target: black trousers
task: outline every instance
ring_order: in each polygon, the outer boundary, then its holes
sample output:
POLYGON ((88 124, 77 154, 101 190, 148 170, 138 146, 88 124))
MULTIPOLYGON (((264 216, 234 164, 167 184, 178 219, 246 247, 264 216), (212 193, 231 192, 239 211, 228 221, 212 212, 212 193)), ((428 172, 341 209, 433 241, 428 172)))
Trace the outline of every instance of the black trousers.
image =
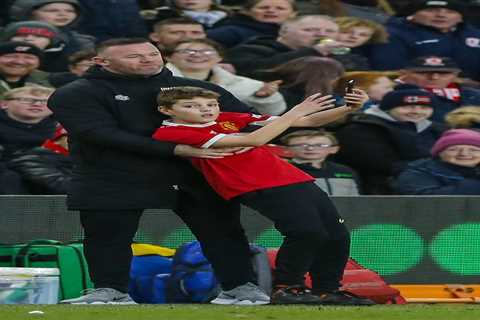
POLYGON ((350 240, 350 235, 335 207, 325 192, 324 192, 313 183, 302 183, 252 192, 238 197, 235 200, 257 211, 274 222, 276 228, 285 238, 278 252, 274 274, 274 285, 304 285, 304 275, 309 271, 312 278, 313 290, 319 292, 335 290, 339 288, 345 266, 349 256, 350 240))
MULTIPOLYGON (((251 263, 248 241, 240 222, 240 208, 238 204, 225 201, 213 192, 207 185, 190 186, 181 191, 179 203, 175 211, 201 243, 203 252, 214 268, 217 277, 226 291, 247 282, 254 282, 254 275, 251 263)), ((109 211, 87 210, 80 210, 81 223, 85 233, 84 244, 84 251, 87 261, 91 278, 96 288, 107 287, 127 292, 132 254, 130 246, 137 230, 143 210, 113 210, 109 211)))

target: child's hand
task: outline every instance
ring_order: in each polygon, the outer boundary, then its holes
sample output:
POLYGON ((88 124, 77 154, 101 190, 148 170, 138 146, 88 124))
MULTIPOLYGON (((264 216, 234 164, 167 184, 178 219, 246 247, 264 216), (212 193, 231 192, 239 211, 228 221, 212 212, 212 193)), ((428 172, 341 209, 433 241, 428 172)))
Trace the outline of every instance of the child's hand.
POLYGON ((352 111, 356 111, 360 109, 363 105, 365 103, 369 100, 369 97, 365 91, 361 89, 355 88, 352 93, 347 93, 344 98, 345 98, 346 106, 351 107, 352 111))
POLYGON ((184 145, 178 144, 174 149, 174 154, 178 156, 185 157, 208 158, 212 159, 219 158, 223 158, 227 156, 231 156, 245 149, 242 147, 217 148, 196 148, 188 145, 184 145))
POLYGON ((331 95, 322 96, 321 93, 317 93, 306 98, 303 102, 293 107, 290 111, 294 112, 300 116, 304 116, 320 111, 327 109, 333 108, 335 107, 334 103, 336 99, 333 99, 331 95))

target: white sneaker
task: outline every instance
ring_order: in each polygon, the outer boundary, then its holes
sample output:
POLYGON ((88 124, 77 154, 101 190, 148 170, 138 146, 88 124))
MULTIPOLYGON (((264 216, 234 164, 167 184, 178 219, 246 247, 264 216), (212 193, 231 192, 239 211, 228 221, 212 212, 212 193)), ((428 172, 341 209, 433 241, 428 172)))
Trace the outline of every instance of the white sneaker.
POLYGON ((69 299, 60 301, 60 304, 123 304, 136 304, 127 293, 124 293, 112 288, 97 288, 95 289, 89 289, 85 290, 83 295, 77 298, 69 299))
POLYGON ((265 293, 257 286, 249 282, 228 291, 221 291, 219 295, 215 299, 211 301, 212 304, 227 305, 264 305, 270 303, 270 297, 265 293))

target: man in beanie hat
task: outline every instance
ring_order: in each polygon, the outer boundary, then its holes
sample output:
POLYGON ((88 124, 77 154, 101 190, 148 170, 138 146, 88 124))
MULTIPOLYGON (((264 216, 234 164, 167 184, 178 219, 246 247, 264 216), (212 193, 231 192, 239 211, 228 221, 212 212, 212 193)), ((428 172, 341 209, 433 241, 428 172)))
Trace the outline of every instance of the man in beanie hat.
POLYGON ((375 46, 372 51, 372 68, 383 70, 396 70, 404 68, 409 61, 417 57, 431 55, 449 57, 457 63, 464 76, 476 80, 480 80, 480 30, 464 22, 462 5, 458 1, 446 0, 417 1, 410 16, 390 19, 386 25, 387 30, 390 35, 388 43, 375 46))
POLYGON ((33 44, 26 42, 6 41, 8 42, 0 42, 0 95, 7 90, 20 87, 27 85, 41 85, 51 87, 51 86, 47 79, 48 77, 48 73, 37 70, 43 56, 43 52, 33 44))
POLYGON ((467 86, 469 84, 461 83, 458 78, 460 70, 456 62, 452 59, 447 57, 433 56, 424 56, 413 59, 404 69, 400 71, 400 76, 397 80, 398 83, 417 86, 432 93, 437 97, 433 115, 431 119, 440 122, 444 122, 446 114, 462 106, 469 105, 480 105, 480 90, 473 88, 467 86))
POLYGON ((378 106, 372 106, 363 113, 353 116, 350 121, 337 130, 336 135, 342 147, 335 157, 337 161, 351 167, 358 172, 364 184, 363 188, 367 194, 390 194, 389 180, 405 167, 407 162, 428 156, 431 147, 445 129, 444 125, 432 122, 428 119, 432 114, 435 101, 434 95, 427 91, 413 88, 407 89, 400 88, 387 93, 383 98, 378 106))
POLYGON ((406 168, 393 183, 393 187, 401 194, 421 194, 444 195, 480 195, 480 172, 479 168, 480 160, 480 132, 468 129, 453 129, 445 132, 436 142, 431 150, 431 158, 418 160, 411 163, 406 168))

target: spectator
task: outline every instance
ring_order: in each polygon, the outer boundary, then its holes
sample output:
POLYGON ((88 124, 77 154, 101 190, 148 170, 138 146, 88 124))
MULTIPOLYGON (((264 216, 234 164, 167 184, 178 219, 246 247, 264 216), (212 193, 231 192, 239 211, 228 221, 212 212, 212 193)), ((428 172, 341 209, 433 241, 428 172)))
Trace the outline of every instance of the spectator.
POLYGON ((287 103, 288 109, 304 100, 307 96, 320 92, 323 94, 334 94, 334 84, 344 73, 344 69, 341 63, 333 59, 313 56, 307 56, 289 61, 265 72, 265 77, 274 79, 278 79, 282 80, 280 90, 287 103))
POLYGON ((355 86, 367 92, 370 101, 364 104, 363 109, 367 109, 374 105, 378 105, 386 93, 392 91, 395 84, 392 78, 398 77, 398 73, 393 72, 371 71, 355 71, 351 72, 347 72, 337 80, 335 88, 335 92, 339 93, 343 92, 349 80, 355 80, 355 86))
POLYGON ((400 72, 400 77, 396 80, 400 83, 408 84, 417 86, 436 94, 436 99, 434 113, 431 119, 438 122, 444 122, 444 118, 447 113, 463 105, 475 105, 480 104, 480 90, 470 87, 466 84, 463 84, 458 77, 460 70, 454 61, 445 57, 428 56, 417 58, 410 62, 408 66, 400 72))
POLYGON ((362 190, 368 194, 390 194, 389 180, 403 170, 407 162, 428 156, 431 147, 445 129, 443 125, 431 122, 427 119, 433 114, 432 104, 434 96, 426 91, 414 89, 393 90, 385 95, 378 107, 372 107, 363 113, 355 115, 335 132, 342 147, 335 158, 338 162, 348 165, 358 172, 363 183, 362 190))
POLYGON ((377 46, 372 52, 372 58, 373 68, 385 70, 398 70, 403 68, 414 58, 431 55, 449 57, 457 63, 464 76, 476 80, 480 80, 480 30, 462 22, 463 6, 458 2, 450 0, 446 1, 423 0, 415 4, 412 14, 407 17, 390 19, 386 26, 390 35, 389 43, 377 46))
POLYGON ((248 0, 240 13, 224 19, 215 24, 207 33, 209 38, 221 44, 227 48, 233 47, 249 39, 261 36, 267 36, 273 38, 278 36, 280 25, 288 19, 296 15, 296 11, 295 0, 248 0))
POLYGON ((289 61, 301 57, 314 56, 334 58, 342 63, 347 70, 364 70, 368 69, 368 61, 364 57, 353 54, 333 55, 330 51, 340 45, 338 42, 323 44, 318 44, 319 40, 324 37, 334 39, 338 36, 338 26, 331 17, 318 15, 308 15, 291 19, 282 24, 277 38, 259 38, 247 42, 227 51, 226 61, 233 64, 240 75, 248 76, 254 78, 261 78, 261 74, 260 70, 272 68, 289 61))
POLYGON ((8 42, 0 42, 0 96, 7 90, 20 87, 27 85, 35 85, 52 86, 48 81, 48 73, 37 70, 40 64, 41 59, 43 55, 42 51, 34 45, 26 42, 17 42, 12 41, 8 42))
MULTIPOLYGON (((75 27, 81 19, 83 10, 77 0, 16 0, 12 5, 10 12, 12 19, 16 21, 33 20, 42 21, 51 24, 60 30, 60 35, 65 43, 63 50, 67 56, 82 49, 93 48, 95 39, 93 36, 82 34, 74 31, 75 27)), ((66 71, 67 64, 64 59, 64 67, 61 71, 66 71)))
POLYGON ((48 72, 56 72, 65 71, 67 67, 68 55, 64 49, 66 44, 65 41, 60 34, 60 30, 47 22, 37 21, 22 21, 9 24, 1 33, 1 41, 24 41, 35 45, 43 51, 43 57, 41 65, 38 69, 48 72))
POLYGON ((140 8, 136 0, 82 0, 78 0, 84 10, 84 16, 89 18, 81 19, 76 27, 82 33, 94 36, 97 41, 103 41, 111 38, 126 37, 146 37, 148 34, 147 25, 140 15, 140 8))
POLYGON ((406 168, 398 177, 393 184, 394 189, 400 194, 427 195, 480 195, 480 173, 479 169, 480 159, 480 132, 466 129, 454 129, 445 132, 438 140, 433 147, 431 151, 432 158, 418 160, 411 163, 406 168))
POLYGON ((241 101, 251 106, 261 113, 277 115, 283 113, 287 107, 282 95, 278 91, 278 85, 276 82, 268 83, 236 75, 229 72, 217 65, 222 61, 222 56, 223 50, 218 44, 208 39, 199 39, 195 40, 188 40, 181 42, 170 52, 166 52, 166 58, 168 62, 166 67, 172 71, 174 76, 186 77, 201 80, 212 82, 222 87, 230 92, 241 101))
POLYGON ((337 140, 333 134, 325 131, 301 130, 289 134, 281 138, 281 142, 286 148, 292 152, 292 156, 291 163, 308 174, 315 178, 315 184, 330 196, 354 196, 359 195, 359 189, 360 183, 357 174, 349 167, 327 160, 328 156, 336 154, 340 148, 337 140))
POLYGON ((51 73, 49 76, 49 82, 56 87, 59 87, 75 80, 82 76, 90 67, 94 65, 92 59, 96 54, 94 50, 87 49, 74 53, 68 58, 69 62, 68 69, 69 67, 69 72, 65 72, 51 73))
POLYGON ((0 124, 0 143, 5 148, 4 157, 7 161, 12 153, 19 150, 28 149, 42 145, 48 139, 53 137, 57 124, 51 116, 52 112, 47 107, 47 99, 52 94, 53 89, 44 87, 34 86, 28 86, 20 88, 14 89, 5 92, 1 101, 0 124))
POLYGON ((460 128, 473 129, 480 130, 480 106, 465 106, 456 109, 450 112, 446 115, 445 120, 448 125, 453 128, 460 128))
POLYGON ((350 48, 353 53, 366 57, 370 65, 372 45, 382 43, 386 43, 388 40, 388 34, 384 27, 381 25, 372 21, 355 17, 342 17, 334 19, 339 27, 339 32, 336 40, 346 48, 350 48))
POLYGON ((206 34, 203 25, 189 18, 182 17, 184 18, 176 18, 168 19, 156 22, 153 27, 153 31, 149 37, 156 45, 161 50, 174 46, 180 41, 192 39, 201 39, 206 38, 206 34))
POLYGON ((156 20, 162 20, 162 18, 180 17, 183 16, 188 17, 202 24, 205 28, 209 28, 216 23, 231 14, 230 10, 220 5, 221 1, 215 0, 200 0, 196 1, 178 0, 165 1, 168 6, 157 8, 156 20))

